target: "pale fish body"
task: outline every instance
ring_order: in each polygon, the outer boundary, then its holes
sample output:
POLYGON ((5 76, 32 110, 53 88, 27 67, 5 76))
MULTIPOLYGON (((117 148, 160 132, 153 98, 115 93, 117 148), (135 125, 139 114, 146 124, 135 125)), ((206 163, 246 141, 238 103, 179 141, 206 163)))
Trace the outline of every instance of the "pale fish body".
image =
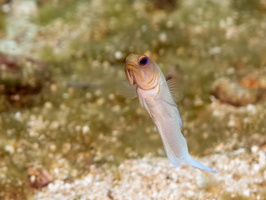
POLYGON ((171 81, 166 81, 164 76, 157 64, 151 59, 145 56, 135 54, 131 54, 127 57, 126 62, 125 71, 129 82, 131 86, 123 84, 125 88, 120 91, 126 97, 131 98, 138 97, 141 104, 148 112, 159 132, 168 158, 174 166, 180 166, 180 161, 188 164, 196 168, 207 171, 217 173, 218 171, 207 167, 197 161, 189 154, 186 140, 181 132, 182 121, 176 104, 173 96, 170 91, 171 87, 171 81))

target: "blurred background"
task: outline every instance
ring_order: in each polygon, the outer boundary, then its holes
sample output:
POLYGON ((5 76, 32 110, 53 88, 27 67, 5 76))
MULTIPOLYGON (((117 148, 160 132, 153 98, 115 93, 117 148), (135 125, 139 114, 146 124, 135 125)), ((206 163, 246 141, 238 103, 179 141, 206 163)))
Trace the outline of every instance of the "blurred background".
MULTIPOLYGON (((30 199, 37 189, 44 187, 55 179, 60 179, 70 182, 88 173, 92 165, 115 170, 118 165, 126 159, 140 158, 144 156, 157 157, 166 157, 159 135, 146 111, 142 109, 137 99, 132 100, 126 99, 116 94, 116 83, 125 80, 124 65, 125 57, 131 53, 146 54, 157 62, 167 78, 176 77, 183 81, 184 98, 177 103, 183 120, 183 133, 187 139, 191 154, 198 157, 240 149, 249 157, 253 151, 266 151, 266 55, 266 0, 260 0, 125 0, 0 0, 0 199, 30 199)), ((266 188, 266 181, 257 187, 266 188)), ((263 176, 266 166, 259 171, 263 176)), ((266 193, 258 193, 262 196, 266 193)))

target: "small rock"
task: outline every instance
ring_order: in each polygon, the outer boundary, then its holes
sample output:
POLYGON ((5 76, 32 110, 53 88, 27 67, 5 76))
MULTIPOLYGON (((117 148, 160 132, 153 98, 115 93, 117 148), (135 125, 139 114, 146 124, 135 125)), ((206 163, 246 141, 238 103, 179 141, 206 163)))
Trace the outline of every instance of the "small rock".
POLYGON ((121 51, 116 51, 114 55, 115 59, 119 60, 123 58, 123 55, 121 51))
POLYGON ((250 190, 245 190, 244 192, 243 190, 243 195, 247 197, 251 196, 250 195, 250 190))
POLYGON ((0 94, 4 94, 9 102, 16 106, 19 106, 27 104, 31 104, 35 97, 34 95, 39 94, 44 85, 49 82, 50 78, 50 72, 44 62, 31 59, 32 58, 27 58, 20 56, 13 56, 1 53, 0 54, 0 94))
POLYGON ((216 47, 212 47, 209 51, 209 54, 212 55, 220 54, 221 52, 221 47, 217 46, 214 46, 216 47))
POLYGON ((35 167, 33 168, 29 168, 27 174, 28 172, 28 179, 30 183, 30 186, 37 189, 40 189, 46 186, 54 180, 47 170, 40 167, 35 167))
POLYGON ((165 43, 167 40, 167 34, 164 32, 163 32, 159 34, 159 40, 163 43, 165 43))
POLYGON ((257 146, 252 146, 251 151, 253 152, 251 153, 256 153, 258 151, 259 147, 257 146))
POLYGON ((9 154, 13 154, 15 150, 13 146, 11 145, 6 145, 4 148, 6 152, 11 153, 9 154))
POLYGON ((200 189, 206 189, 207 187, 207 181, 206 177, 202 176, 198 176, 197 178, 196 176, 196 183, 200 189))
POLYGON ((211 90, 211 94, 213 95, 222 102, 230 104, 236 106, 245 106, 249 104, 255 104, 258 100, 258 95, 257 91, 247 88, 241 87, 238 83, 234 82, 227 78, 221 78, 219 79, 213 83, 211 90))
POLYGON ((260 100, 266 100, 266 68, 258 70, 257 70, 249 74, 242 78, 241 83, 242 86, 248 88, 254 89, 258 91, 258 95, 260 100))
POLYGON ((249 74, 242 78, 241 83, 242 86, 249 88, 258 89, 256 88, 266 89, 266 68, 264 69, 257 70, 249 74))

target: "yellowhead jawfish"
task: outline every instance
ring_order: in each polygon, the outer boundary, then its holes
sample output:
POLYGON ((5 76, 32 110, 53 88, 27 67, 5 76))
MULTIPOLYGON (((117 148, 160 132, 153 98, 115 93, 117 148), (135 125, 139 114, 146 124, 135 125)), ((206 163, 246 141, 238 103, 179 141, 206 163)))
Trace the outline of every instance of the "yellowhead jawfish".
POLYGON ((210 172, 217 173, 218 171, 207 167, 194 159, 189 153, 186 140, 181 132, 182 122, 179 112, 172 93, 175 87, 175 81, 171 80, 166 81, 165 77, 157 64, 151 59, 143 55, 131 54, 126 58, 125 71, 129 83, 123 83, 123 85, 120 89, 120 93, 127 98, 133 98, 138 97, 141 104, 148 112, 159 132, 168 158, 173 166, 180 166, 180 161, 181 161, 201 170, 205 170, 210 172))

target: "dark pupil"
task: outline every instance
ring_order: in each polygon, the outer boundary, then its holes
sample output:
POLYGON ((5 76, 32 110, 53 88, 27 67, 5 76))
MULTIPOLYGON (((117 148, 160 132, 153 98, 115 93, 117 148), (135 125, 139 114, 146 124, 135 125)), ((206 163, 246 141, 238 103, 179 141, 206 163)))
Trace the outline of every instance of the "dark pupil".
POLYGON ((145 57, 141 59, 140 58, 139 64, 142 66, 146 65, 148 63, 148 59, 149 58, 145 57))

